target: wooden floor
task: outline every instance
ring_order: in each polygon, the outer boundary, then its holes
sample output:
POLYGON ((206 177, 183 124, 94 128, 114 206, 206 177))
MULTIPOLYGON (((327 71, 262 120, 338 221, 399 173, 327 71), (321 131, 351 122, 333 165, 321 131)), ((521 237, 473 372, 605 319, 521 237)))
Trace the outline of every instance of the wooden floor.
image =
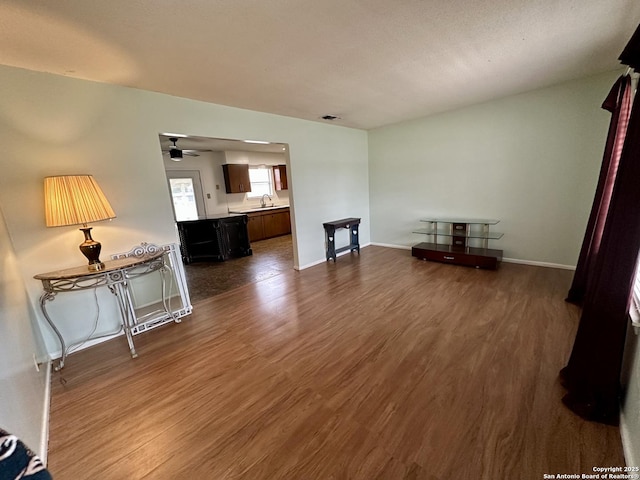
POLYGON ((185 266, 185 274, 191 300, 195 303, 200 301, 250 283, 254 283, 293 269, 293 251, 292 238, 291 234, 263 240, 251 243, 253 254, 249 256, 229 259, 223 262, 195 262, 185 266))
POLYGON ((371 246, 363 249, 360 258, 354 253, 300 272, 287 272, 197 303, 190 319, 136 337, 140 358, 131 360, 123 337, 69 357, 61 378, 54 374, 50 438, 49 467, 56 480, 101 479, 312 479, 541 480, 544 473, 592 473, 592 467, 624 465, 618 428, 582 421, 563 406, 557 372, 567 361, 578 319, 578 308, 563 301, 573 272, 508 263, 495 272, 424 262, 411 257, 408 251, 371 246))

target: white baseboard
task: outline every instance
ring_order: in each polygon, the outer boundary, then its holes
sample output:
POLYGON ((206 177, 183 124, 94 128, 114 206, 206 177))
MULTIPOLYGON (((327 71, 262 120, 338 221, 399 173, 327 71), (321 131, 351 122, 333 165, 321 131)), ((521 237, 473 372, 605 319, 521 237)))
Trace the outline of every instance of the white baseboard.
POLYGON ((42 364, 41 368, 45 368, 45 385, 42 416, 41 433, 39 449, 38 454, 44 465, 47 465, 49 432, 50 414, 51 384, 51 379, 52 361, 50 360, 42 364))
POLYGON ((402 245, 390 244, 375 242, 371 242, 371 245, 389 248, 392 248, 406 250, 411 250, 411 246, 402 245))
MULTIPOLYGON (((69 353, 74 353, 104 342, 124 335, 124 331, 123 330, 116 333, 98 337, 90 339, 86 341, 81 345, 77 344, 67 345, 67 349, 72 346, 73 351, 69 353)), ((57 350, 50 353, 52 359, 57 359, 61 358, 62 354, 61 348, 57 350)))
POLYGON ((327 260, 326 259, 322 259, 302 266, 294 267, 295 270, 301 271, 305 269, 310 268, 317 265, 324 263, 326 263, 327 260))
MULTIPOLYGON (((503 258, 502 261, 508 263, 521 264, 534 266, 538 266, 550 268, 555 268, 571 270, 575 270, 576 267, 572 265, 567 265, 555 263, 525 260, 512 258, 503 258)), ((400 249, 407 250, 411 250, 411 246, 402 245, 390 244, 375 242, 371 242, 371 245, 379 246, 383 247, 400 249)))
POLYGON ((620 419, 620 431, 621 439, 626 466, 640 466, 639 462, 640 458, 636 458, 634 451, 632 447, 631 437, 632 435, 624 414, 621 410, 620 419))
MULTIPOLYGON (((299 267, 294 266, 294 269, 299 271, 327 262, 327 260, 326 259, 322 259, 302 266, 297 266, 299 267)), ((352 253, 348 250, 337 254, 337 257, 352 253)), ((360 245, 360 249, 366 248, 368 246, 373 245, 370 242, 365 244, 360 245)))
POLYGON ((575 270, 576 266, 560 264, 555 263, 534 261, 517 259, 511 258, 503 258, 502 261, 508 263, 520 264, 550 268, 554 268, 570 270, 575 270))
MULTIPOLYGON (((45 390, 43 402, 42 420, 39 450, 38 455, 46 467, 47 464, 50 416, 51 394, 51 374, 53 366, 53 361, 49 359, 41 363, 41 368, 45 368, 45 390)), ((109 340, 116 337, 124 335, 123 331, 114 334, 89 340, 73 351, 79 351, 89 347, 109 340)), ((61 358, 61 350, 57 350, 51 354, 50 358, 57 359, 61 358)))

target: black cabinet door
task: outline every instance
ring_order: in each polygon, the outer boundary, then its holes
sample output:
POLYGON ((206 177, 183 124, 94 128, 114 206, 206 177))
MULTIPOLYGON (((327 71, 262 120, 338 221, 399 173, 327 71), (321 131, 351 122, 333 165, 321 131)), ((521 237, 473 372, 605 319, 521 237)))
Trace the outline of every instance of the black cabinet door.
POLYGON ((183 260, 186 264, 196 261, 222 261, 232 257, 252 255, 248 237, 247 224, 247 215, 211 219, 176 222, 180 239, 180 246, 183 260))
POLYGON ((189 263, 200 260, 222 260, 224 259, 221 253, 219 236, 217 232, 218 229, 216 220, 195 220, 191 221, 177 222, 177 226, 180 239, 181 254, 185 263, 189 263))

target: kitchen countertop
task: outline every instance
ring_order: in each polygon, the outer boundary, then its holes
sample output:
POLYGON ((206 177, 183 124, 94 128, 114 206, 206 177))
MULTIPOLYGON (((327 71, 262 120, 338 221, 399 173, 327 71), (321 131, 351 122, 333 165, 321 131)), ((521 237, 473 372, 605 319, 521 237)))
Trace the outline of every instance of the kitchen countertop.
POLYGON ((178 221, 175 223, 195 222, 205 220, 213 220, 233 217, 243 215, 243 213, 230 213, 232 212, 225 214, 210 214, 205 216, 199 217, 197 218, 199 219, 185 220, 178 221))
POLYGON ((235 213, 238 214, 244 214, 249 213, 267 211, 287 208, 291 207, 287 204, 282 205, 276 205, 264 207, 255 207, 236 209, 230 209, 229 212, 231 214, 235 213))

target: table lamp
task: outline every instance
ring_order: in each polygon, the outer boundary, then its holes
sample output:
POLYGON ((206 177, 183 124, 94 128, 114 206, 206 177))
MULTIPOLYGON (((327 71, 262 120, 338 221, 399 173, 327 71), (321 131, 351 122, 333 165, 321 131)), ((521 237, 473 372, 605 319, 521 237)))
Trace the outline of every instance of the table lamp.
POLYGON ((88 223, 115 218, 116 216, 113 210, 96 181, 91 175, 66 175, 64 176, 53 176, 44 178, 45 214, 47 227, 75 225, 84 225, 80 229, 84 234, 84 242, 78 246, 89 262, 88 267, 89 271, 100 271, 106 266, 99 259, 101 244, 91 238, 91 227, 87 227, 88 223))

